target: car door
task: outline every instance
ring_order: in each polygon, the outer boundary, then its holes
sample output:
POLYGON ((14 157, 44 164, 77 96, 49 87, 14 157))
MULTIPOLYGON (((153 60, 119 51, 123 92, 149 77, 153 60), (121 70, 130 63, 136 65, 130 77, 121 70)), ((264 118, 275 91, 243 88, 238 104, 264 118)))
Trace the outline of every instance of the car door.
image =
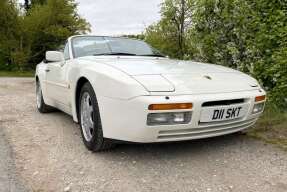
POLYGON ((69 101, 68 97, 70 89, 70 85, 68 81, 68 71, 70 59, 69 52, 69 47, 67 42, 64 51, 64 56, 65 60, 60 62, 52 62, 48 63, 47 69, 46 72, 47 72, 46 77, 46 89, 47 97, 52 100, 56 106, 62 109, 65 108, 69 108, 69 101))

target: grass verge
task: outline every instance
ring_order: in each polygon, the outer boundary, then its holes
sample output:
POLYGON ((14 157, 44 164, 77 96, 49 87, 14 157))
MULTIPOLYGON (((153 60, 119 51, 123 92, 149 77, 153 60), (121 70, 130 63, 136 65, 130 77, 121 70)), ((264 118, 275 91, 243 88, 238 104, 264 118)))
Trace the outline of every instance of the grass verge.
POLYGON ((0 77, 33 77, 34 75, 34 71, 0 71, 0 77))
POLYGON ((283 112, 279 110, 273 108, 267 107, 264 113, 260 118, 254 127, 254 128, 250 129, 247 131, 247 135, 252 137, 257 138, 269 143, 275 144, 281 147, 286 150, 287 150, 287 112, 283 112))

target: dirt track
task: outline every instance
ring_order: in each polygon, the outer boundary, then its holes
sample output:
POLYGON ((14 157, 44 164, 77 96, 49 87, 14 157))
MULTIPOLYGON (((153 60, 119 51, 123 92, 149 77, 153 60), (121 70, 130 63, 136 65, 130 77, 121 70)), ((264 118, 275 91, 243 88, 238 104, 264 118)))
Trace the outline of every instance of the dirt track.
MULTIPOLYGON (((86 150, 81 140, 79 126, 73 122, 72 118, 60 112, 50 113, 45 115, 38 113, 35 107, 34 85, 32 78, 0 78, 0 128, 5 138, 3 146, 11 149, 15 164, 14 172, 20 182, 24 183, 27 189, 33 191, 109 191, 205 191, 266 192, 287 192, 287 153, 277 148, 238 134, 215 138, 195 141, 163 144, 121 145, 109 152, 99 153, 92 153, 86 150)), ((6 154, 1 152, 0 156, 2 160, 8 159, 6 154)), ((0 186, 5 184, 2 176, 0 177, 0 186)), ((7 161, 0 161, 2 166, 7 161)))

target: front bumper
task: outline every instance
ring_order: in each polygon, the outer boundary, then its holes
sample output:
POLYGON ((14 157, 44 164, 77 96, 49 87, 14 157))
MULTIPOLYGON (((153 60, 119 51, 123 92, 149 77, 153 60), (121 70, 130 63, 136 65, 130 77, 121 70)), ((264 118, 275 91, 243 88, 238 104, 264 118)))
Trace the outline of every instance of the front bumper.
POLYGON ((128 100, 113 99, 111 98, 98 96, 100 110, 104 137, 118 140, 144 143, 173 141, 188 140, 212 137, 237 132, 245 129, 253 125, 261 114, 262 113, 252 114, 252 110, 254 105, 254 99, 256 96, 265 94, 264 91, 255 90, 251 91, 213 94, 191 95, 185 95, 169 96, 168 101, 165 95, 153 96, 141 96, 128 100), (215 101, 237 99, 241 99, 244 98, 244 102, 249 104, 249 109, 245 116, 238 119, 216 122, 204 123, 200 122, 202 104, 209 101, 215 101), (191 120, 188 124, 147 126, 147 115, 153 111, 148 110, 148 106, 151 104, 168 103, 188 103, 190 102, 194 104, 192 110, 176 110, 164 111, 167 112, 171 112, 192 111, 192 116, 191 120))

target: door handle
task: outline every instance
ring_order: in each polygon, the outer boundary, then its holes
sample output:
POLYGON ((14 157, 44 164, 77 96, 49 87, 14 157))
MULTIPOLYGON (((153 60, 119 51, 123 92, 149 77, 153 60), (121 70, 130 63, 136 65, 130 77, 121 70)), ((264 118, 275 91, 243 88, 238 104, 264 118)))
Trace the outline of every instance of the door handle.
POLYGON ((50 72, 50 69, 45 69, 45 72, 50 72))

